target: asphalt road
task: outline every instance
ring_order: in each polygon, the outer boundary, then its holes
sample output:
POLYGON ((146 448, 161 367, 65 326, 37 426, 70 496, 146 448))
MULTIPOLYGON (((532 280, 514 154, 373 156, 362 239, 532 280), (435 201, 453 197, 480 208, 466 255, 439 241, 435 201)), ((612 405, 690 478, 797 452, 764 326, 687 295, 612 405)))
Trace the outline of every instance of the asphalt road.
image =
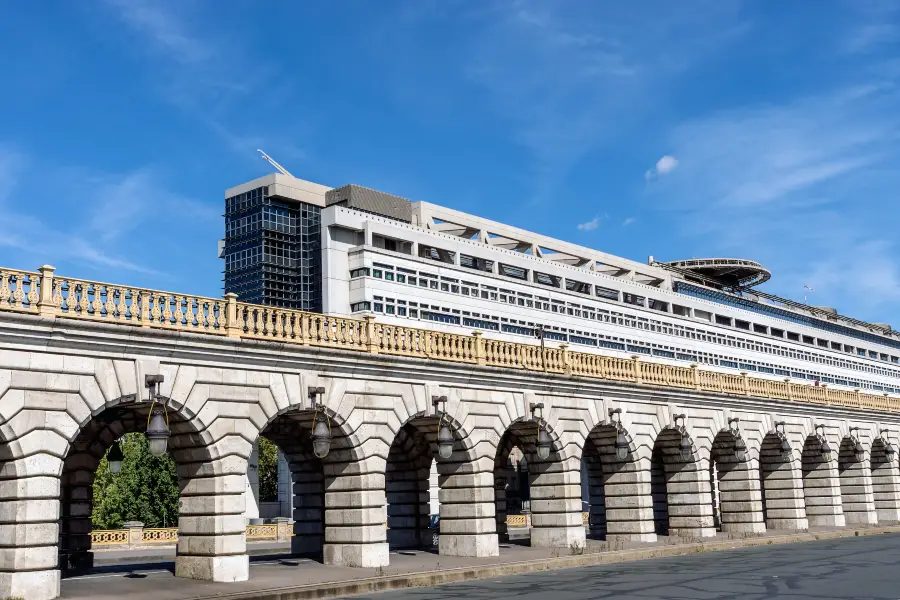
POLYGON ((519 600, 582 600, 605 599, 628 600, 706 600, 767 599, 812 600, 837 599, 900 600, 900 533, 829 541, 792 544, 693 555, 603 566, 552 571, 519 576, 364 596, 373 600, 414 600, 454 598, 497 600, 512 598, 519 600))

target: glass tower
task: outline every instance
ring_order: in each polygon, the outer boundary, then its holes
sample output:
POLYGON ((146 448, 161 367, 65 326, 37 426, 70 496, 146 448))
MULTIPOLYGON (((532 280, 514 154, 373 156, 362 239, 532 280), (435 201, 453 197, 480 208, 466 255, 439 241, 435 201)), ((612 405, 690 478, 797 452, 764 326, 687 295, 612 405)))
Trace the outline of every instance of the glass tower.
POLYGON ((269 196, 267 185, 226 198, 224 259, 225 263, 225 293, 236 293, 240 301, 320 312, 322 308, 321 263, 321 208, 315 205, 269 196))

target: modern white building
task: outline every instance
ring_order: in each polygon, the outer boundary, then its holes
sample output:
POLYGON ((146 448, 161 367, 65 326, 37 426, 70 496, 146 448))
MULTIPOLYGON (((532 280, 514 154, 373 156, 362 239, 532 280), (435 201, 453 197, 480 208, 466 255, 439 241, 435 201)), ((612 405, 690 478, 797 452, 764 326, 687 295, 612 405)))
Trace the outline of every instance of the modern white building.
POLYGON ((479 330, 493 338, 552 346, 567 344, 576 350, 623 356, 648 355, 673 364, 703 364, 704 369, 751 373, 755 376, 886 394, 900 394, 900 335, 888 325, 868 323, 840 315, 833 308, 809 306, 753 290, 771 275, 760 264, 744 259, 698 259, 661 263, 650 258, 647 265, 425 202, 415 202, 352 184, 335 189, 290 178, 285 175, 270 175, 226 191, 226 199, 251 192, 284 204, 296 196, 283 190, 316 190, 294 201, 320 206, 323 313, 339 315, 374 315, 380 323, 408 325, 415 321, 428 321, 427 328, 470 333, 479 330))

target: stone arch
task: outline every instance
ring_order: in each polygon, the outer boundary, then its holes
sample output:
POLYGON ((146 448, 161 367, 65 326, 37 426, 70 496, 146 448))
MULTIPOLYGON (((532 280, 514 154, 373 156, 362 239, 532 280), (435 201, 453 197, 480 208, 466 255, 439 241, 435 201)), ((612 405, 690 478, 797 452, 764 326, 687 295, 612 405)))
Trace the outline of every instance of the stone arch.
POLYGON ((513 421, 502 435, 494 459, 494 467, 505 463, 513 446, 520 448, 527 460, 531 518, 531 545, 541 547, 561 547, 584 546, 585 536, 581 500, 581 467, 580 456, 569 456, 561 443, 559 436, 550 423, 544 423, 552 442, 550 453, 547 459, 542 460, 537 456, 538 423, 534 420, 522 417, 513 421))
POLYGON ((328 405, 319 407, 320 414, 326 416, 332 436, 329 453, 321 460, 313 453, 311 435, 317 410, 302 403, 293 403, 273 412, 258 431, 259 437, 266 437, 278 447, 287 462, 291 480, 290 487, 294 535, 291 540, 291 553, 323 558, 325 564, 358 567, 380 567, 388 564, 388 548, 385 534, 384 475, 384 457, 373 454, 367 455, 358 435, 363 421, 334 410, 328 405))
POLYGON ((782 452, 782 440, 775 431, 771 431, 765 435, 759 450, 759 475, 762 494, 762 510, 766 528, 772 530, 806 530, 809 526, 807 521, 804 497, 803 482, 792 451, 786 457, 782 452))
POLYGON ((898 470, 896 448, 890 448, 894 451, 890 457, 886 451, 887 447, 885 441, 881 438, 876 438, 872 443, 870 456, 871 474, 873 493, 873 498, 878 524, 900 523, 900 474, 898 470))
POLYGON ((710 537, 715 535, 712 510, 710 482, 706 472, 701 467, 697 449, 693 446, 690 458, 682 458, 680 447, 682 432, 677 428, 668 425, 660 431, 655 441, 651 458, 651 494, 653 499, 654 521, 657 533, 683 537, 710 537))
POLYGON ((709 464, 711 495, 715 514, 718 518, 716 525, 724 532, 761 533, 765 531, 765 526, 762 508, 762 498, 758 473, 748 451, 742 461, 737 455, 735 449, 738 438, 731 430, 726 429, 719 432, 714 439, 711 447, 709 464))
POLYGON ((656 541, 656 533, 654 529, 650 471, 647 464, 638 455, 634 441, 629 438, 629 449, 627 457, 623 460, 617 459, 615 444, 618 434, 616 426, 610 423, 597 425, 586 437, 582 458, 588 480, 587 484, 590 516, 589 522, 591 535, 603 539, 620 539, 636 541, 656 541))
POLYGON ((501 437, 495 455, 493 475, 494 479, 495 509, 495 518, 498 541, 503 542, 509 541, 507 518, 511 514, 521 515, 530 512, 528 504, 530 502, 527 460, 523 449, 516 445, 516 440, 506 432, 501 437))
POLYGON ((435 460, 438 478, 440 526, 438 550, 441 555, 481 557, 499 555, 495 518, 493 479, 493 462, 490 457, 478 456, 471 432, 450 414, 444 415, 454 436, 453 454, 447 459, 439 458, 437 444, 440 421, 437 415, 423 411, 411 416, 396 432, 390 446, 385 471, 385 487, 389 528, 397 527, 400 533, 391 534, 392 541, 401 544, 420 544, 430 542, 432 533, 427 526, 431 463, 435 460))
POLYGON ((825 453, 819 438, 812 433, 805 440, 801 456, 803 486, 808 524, 812 527, 826 526, 841 527, 845 525, 845 521, 841 504, 841 494, 836 465, 833 457, 834 451, 825 453))
MULTIPOLYGON (((94 477, 99 463, 115 440, 128 433, 139 433, 145 431, 151 408, 150 402, 136 402, 130 397, 109 404, 88 419, 69 442, 60 473, 60 568, 65 572, 77 572, 93 567, 91 540, 94 477)), ((168 449, 176 464, 180 497, 178 556, 176 570, 180 576, 191 576, 184 572, 196 556, 204 556, 211 543, 218 543, 243 554, 243 528, 234 523, 221 535, 207 535, 202 528, 193 527, 201 517, 190 515, 207 513, 210 496, 208 484, 225 483, 208 480, 203 465, 213 461, 209 433, 197 427, 197 422, 186 416, 182 405, 164 398, 171 432, 168 449)), ((234 481, 214 495, 225 514, 230 516, 243 515, 243 487, 238 488, 234 481)))
POLYGON ((856 440, 847 435, 841 440, 838 457, 838 469, 842 511, 846 523, 859 524, 873 524, 877 523, 870 473, 866 465, 865 452, 861 458, 856 455, 856 440))

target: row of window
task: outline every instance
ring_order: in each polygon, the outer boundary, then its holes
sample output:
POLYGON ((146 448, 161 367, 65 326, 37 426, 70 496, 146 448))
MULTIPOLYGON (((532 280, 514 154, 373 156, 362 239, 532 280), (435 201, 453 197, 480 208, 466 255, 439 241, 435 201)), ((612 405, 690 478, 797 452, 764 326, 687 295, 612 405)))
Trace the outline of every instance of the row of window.
MULTIPOLYGON (((576 304, 522 292, 427 273, 375 262, 372 268, 362 268, 351 271, 351 278, 369 276, 440 291, 463 295, 582 318, 632 327, 761 352, 888 376, 900 377, 900 372, 834 357, 747 339, 737 338, 720 333, 677 324, 671 324, 602 308, 576 304)), ((760 325, 725 317, 716 323, 750 331, 751 329, 760 334, 760 325)), ((779 331, 793 341, 803 341, 804 336, 771 328, 776 337, 779 331)), ((899 358, 887 357, 891 362, 898 363, 899 358)), ((674 304, 672 308, 684 308, 674 304)))
MULTIPOLYGON (((498 263, 497 274, 522 281, 531 281, 540 285, 560 289, 589 296, 593 294, 602 298, 670 313, 668 303, 639 295, 627 293, 581 281, 510 265, 498 263)), ((676 291, 769 315, 778 318, 893 347, 900 349, 900 341, 861 332, 851 328, 825 322, 747 300, 732 298, 724 294, 683 283, 676 282, 676 291)), ((773 328, 763 325, 753 324, 756 333, 767 333, 772 336, 863 356, 873 359, 900 364, 900 357, 830 341, 773 328)), ((419 256, 425 258, 449 264, 455 264, 455 252, 420 244, 419 256)), ((465 268, 494 273, 494 261, 468 255, 460 254, 459 265, 465 268)), ((671 312, 684 316, 691 316, 691 310, 674 304, 671 312)), ((711 320, 713 315, 705 311, 696 311, 695 317, 704 320, 711 320)), ((717 324, 732 326, 726 321, 732 321, 730 317, 715 315, 717 324)), ((738 328, 751 329, 748 322, 736 320, 748 326, 738 328)))
POLYGON ((542 327, 538 324, 457 309, 374 295, 373 302, 364 301, 352 304, 350 309, 354 312, 369 311, 396 316, 437 322, 536 338, 541 327, 544 338, 576 344, 611 349, 742 370, 855 387, 885 392, 900 393, 900 389, 873 382, 852 378, 835 377, 824 373, 803 369, 786 369, 777 365, 712 353, 587 332, 548 326, 542 327))

